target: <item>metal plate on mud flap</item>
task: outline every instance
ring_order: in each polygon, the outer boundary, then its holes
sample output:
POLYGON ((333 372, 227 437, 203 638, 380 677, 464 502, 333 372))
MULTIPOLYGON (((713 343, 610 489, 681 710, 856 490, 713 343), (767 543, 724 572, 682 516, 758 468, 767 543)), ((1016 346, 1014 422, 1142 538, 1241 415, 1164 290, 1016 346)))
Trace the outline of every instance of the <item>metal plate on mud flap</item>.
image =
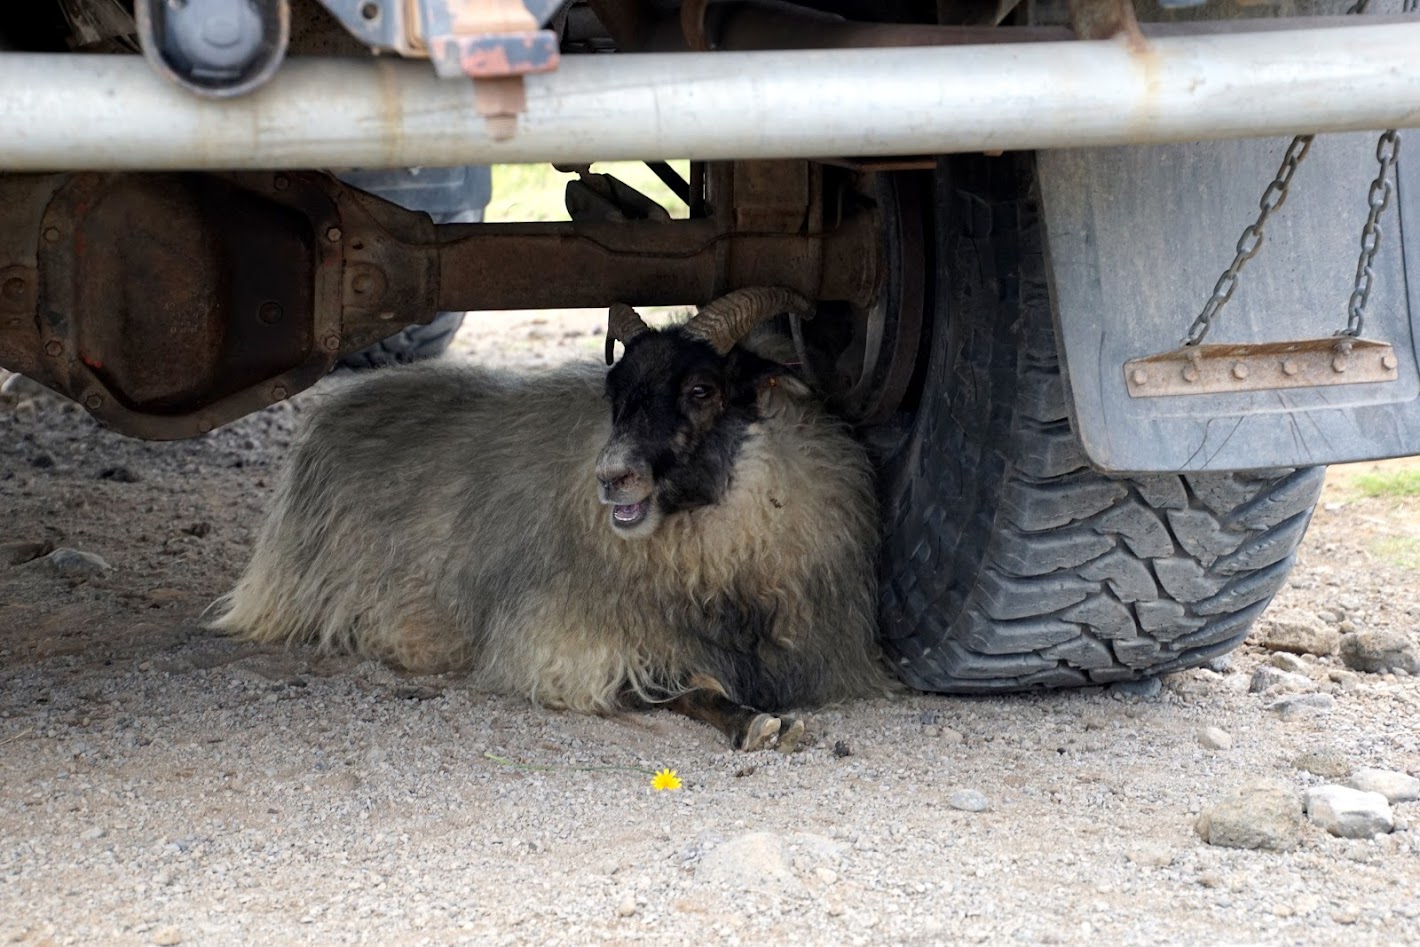
MULTIPOLYGON (((1392 346, 1394 366, 1383 378, 1358 384, 1266 387, 1239 385, 1237 390, 1138 398, 1125 363, 1176 349, 1222 272, 1233 259, 1239 233, 1257 217, 1258 202, 1289 142, 1285 139, 1041 152, 1038 160, 1061 351, 1071 386, 1076 428, 1090 460, 1103 470, 1126 472, 1224 470, 1324 464, 1420 453, 1420 356, 1414 319, 1420 319, 1420 133, 1404 131, 1391 204, 1380 220, 1382 235, 1363 336, 1392 346)), ((1230 346, 1327 339, 1346 325, 1346 306, 1354 285, 1368 186, 1377 173, 1375 133, 1318 136, 1293 180, 1289 198, 1267 223, 1264 247, 1241 272, 1236 294, 1215 320, 1207 342, 1230 346)))

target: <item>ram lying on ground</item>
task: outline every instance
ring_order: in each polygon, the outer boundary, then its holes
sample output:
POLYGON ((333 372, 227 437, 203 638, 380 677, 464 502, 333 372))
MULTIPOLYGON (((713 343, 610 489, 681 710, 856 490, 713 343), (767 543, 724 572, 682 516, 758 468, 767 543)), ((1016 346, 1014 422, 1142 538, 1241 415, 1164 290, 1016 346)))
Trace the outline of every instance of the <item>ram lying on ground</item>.
POLYGON ((626 351, 610 371, 589 363, 527 376, 440 365, 389 370, 336 393, 317 411, 294 451, 244 577, 222 602, 215 626, 261 641, 304 642, 374 656, 419 671, 466 669, 480 687, 586 713, 661 704, 721 728, 739 748, 789 747, 803 735, 803 723, 784 712, 890 689, 875 641, 877 517, 871 468, 862 448, 786 368, 737 344, 757 323, 808 304, 785 289, 754 288, 724 296, 681 325, 653 331, 626 305, 612 308, 606 361, 617 338, 626 351))

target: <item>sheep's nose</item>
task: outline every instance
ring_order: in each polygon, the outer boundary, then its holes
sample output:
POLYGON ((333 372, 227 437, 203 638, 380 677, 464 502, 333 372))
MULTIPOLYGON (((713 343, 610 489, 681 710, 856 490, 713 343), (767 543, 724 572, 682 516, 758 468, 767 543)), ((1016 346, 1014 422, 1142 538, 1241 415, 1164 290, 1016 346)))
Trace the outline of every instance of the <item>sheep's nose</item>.
POLYGON ((629 486, 635 478, 635 472, 626 468, 616 468, 612 469, 599 469, 596 474, 598 481, 604 490, 613 491, 629 486))

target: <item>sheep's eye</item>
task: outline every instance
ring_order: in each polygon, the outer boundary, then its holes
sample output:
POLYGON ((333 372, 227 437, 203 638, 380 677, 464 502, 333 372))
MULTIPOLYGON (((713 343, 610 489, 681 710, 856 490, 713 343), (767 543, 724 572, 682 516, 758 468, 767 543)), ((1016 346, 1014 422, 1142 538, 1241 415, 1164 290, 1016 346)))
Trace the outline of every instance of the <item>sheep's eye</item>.
POLYGON ((704 400, 710 397, 714 391, 710 385, 698 384, 691 387, 688 392, 690 397, 695 400, 704 400))

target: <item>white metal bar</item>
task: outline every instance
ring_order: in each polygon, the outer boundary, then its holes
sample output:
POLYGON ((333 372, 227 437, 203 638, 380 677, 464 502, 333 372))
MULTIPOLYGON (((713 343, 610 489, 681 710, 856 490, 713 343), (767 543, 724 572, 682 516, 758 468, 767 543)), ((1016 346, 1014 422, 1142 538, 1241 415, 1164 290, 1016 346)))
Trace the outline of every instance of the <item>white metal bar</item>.
POLYGON ((0 168, 19 170, 428 166, 476 163, 678 157, 705 159, 888 155, 1108 145, 1420 126, 1420 23, 1161 38, 1135 50, 1122 40, 955 47, 566 57, 557 73, 526 77, 526 108, 512 137, 499 141, 489 135, 469 82, 436 79, 426 62, 315 59, 289 60, 270 84, 248 97, 222 101, 201 100, 163 81, 137 56, 0 54, 0 168))

